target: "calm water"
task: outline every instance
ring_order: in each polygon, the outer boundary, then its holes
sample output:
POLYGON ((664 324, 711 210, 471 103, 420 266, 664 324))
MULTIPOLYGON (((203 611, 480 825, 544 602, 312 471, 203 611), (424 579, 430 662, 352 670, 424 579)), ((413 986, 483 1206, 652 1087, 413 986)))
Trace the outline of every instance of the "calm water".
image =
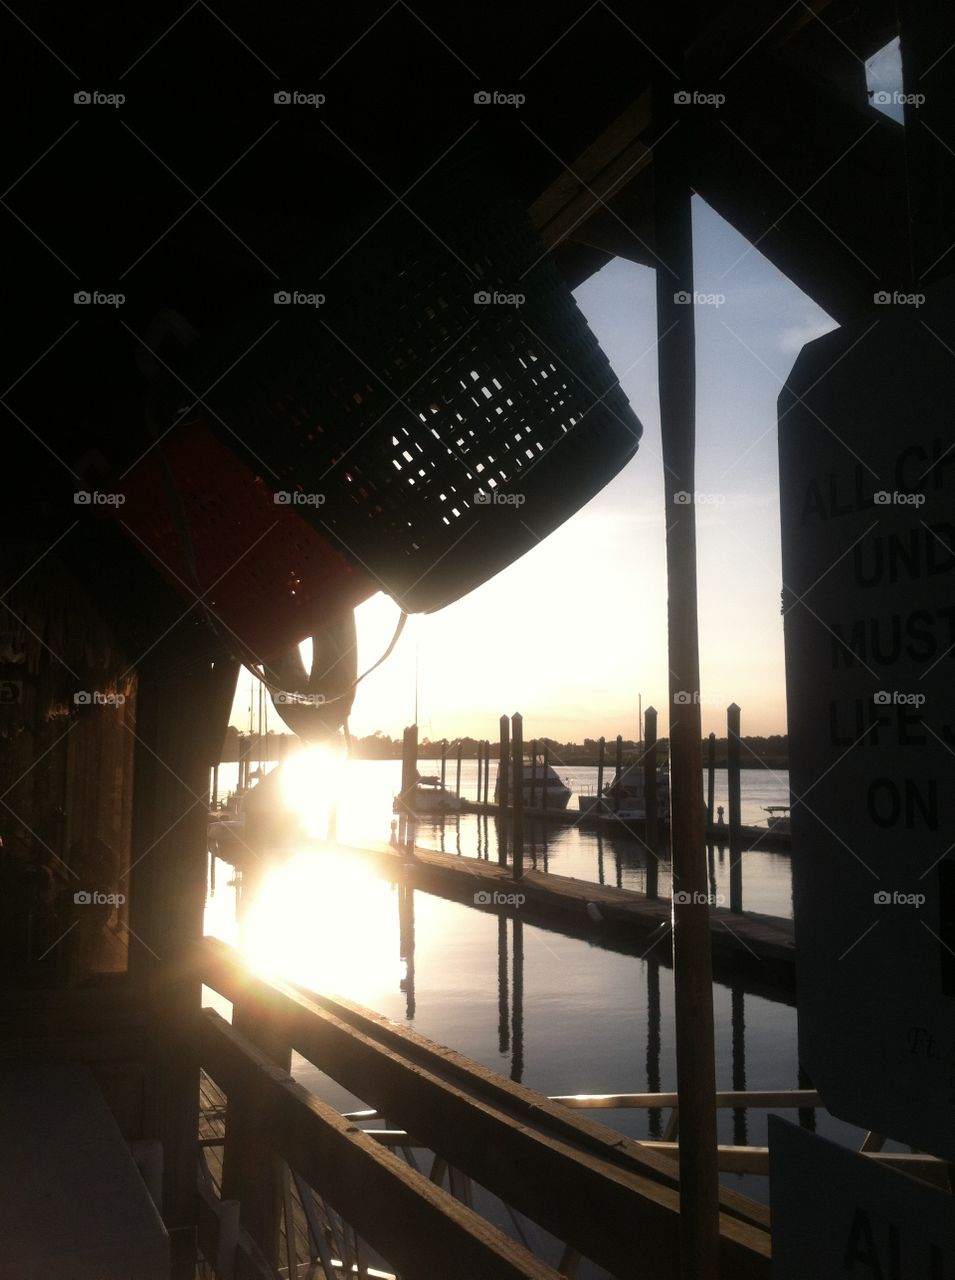
MULTIPOLYGON (((663 941, 642 958, 619 955, 594 945, 416 892, 408 899, 342 853, 306 848, 273 863, 266 859, 244 872, 240 925, 232 868, 218 858, 207 904, 207 931, 242 946, 255 964, 318 989, 340 993, 547 1094, 676 1090, 672 973, 662 960, 670 943, 663 941)), ((714 987, 718 1088, 791 1089, 799 1086, 795 1010, 788 1003, 716 983, 714 987)), ((559 874, 642 889, 646 867, 640 845, 624 833, 601 836, 576 828, 530 829, 526 857, 559 874)), ((339 789, 338 833, 342 844, 387 839, 400 762, 354 762, 339 789)), ((751 911, 791 915, 789 857, 749 852, 744 855, 744 905, 751 911)), ((496 859, 495 821, 466 815, 418 825, 418 845, 496 859)), ((742 772, 742 821, 760 823, 763 805, 789 803, 787 773, 742 772)), ((766 1143, 766 1114, 720 1113, 720 1142, 766 1143)), ((632 1137, 659 1136, 660 1118, 641 1110, 588 1113, 632 1137)), ((348 1110, 363 1104, 302 1060, 295 1074, 334 1105, 348 1110)), ((724 1175, 723 1182, 765 1201, 768 1188, 763 1178, 724 1175)), ((575 791, 594 786, 596 768, 557 769, 575 791)), ((834 1137, 860 1140, 862 1136, 820 1112, 817 1130, 834 1137)), ((728 854, 712 859, 716 890, 728 894, 728 854)), ((475 795, 476 764, 463 762, 462 794, 475 795)), ((726 804, 725 773, 717 773, 717 804, 726 804)), ((662 865, 660 895, 669 893, 669 869, 662 865)), ((421 773, 439 772, 439 765, 422 762, 421 773)), ((220 772, 223 792, 231 780, 225 765, 220 772)), ((448 782, 454 787, 454 763, 449 761, 448 782)))

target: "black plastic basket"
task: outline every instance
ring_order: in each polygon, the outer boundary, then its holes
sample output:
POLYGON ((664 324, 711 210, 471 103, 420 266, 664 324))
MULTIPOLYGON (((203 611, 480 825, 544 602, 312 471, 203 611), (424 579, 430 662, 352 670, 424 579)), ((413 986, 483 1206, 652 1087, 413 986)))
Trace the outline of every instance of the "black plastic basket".
POLYGON ((485 160, 472 159, 415 192, 414 211, 398 207, 368 233, 354 227, 355 244, 331 270, 302 243, 300 276, 276 293, 323 295, 307 303, 248 299, 261 327, 279 321, 249 352, 249 316, 240 337, 198 343, 189 362, 189 385, 200 390, 230 368, 195 412, 277 492, 289 492, 299 511, 410 611, 433 611, 460 597, 518 558, 588 501, 621 469, 637 448, 642 429, 594 336, 519 205, 499 197, 485 160))

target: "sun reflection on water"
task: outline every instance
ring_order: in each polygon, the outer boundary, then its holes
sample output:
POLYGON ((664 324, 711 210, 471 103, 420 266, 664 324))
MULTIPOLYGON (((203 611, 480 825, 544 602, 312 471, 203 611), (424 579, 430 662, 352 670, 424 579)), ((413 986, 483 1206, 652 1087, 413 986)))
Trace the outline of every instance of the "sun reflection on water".
POLYGON ((295 853, 284 862, 266 870, 244 905, 240 947, 251 969, 264 975, 279 975, 316 990, 337 993, 360 1002, 371 1002, 379 993, 396 988, 405 971, 399 955, 397 903, 393 886, 378 877, 347 853, 331 846, 295 853))

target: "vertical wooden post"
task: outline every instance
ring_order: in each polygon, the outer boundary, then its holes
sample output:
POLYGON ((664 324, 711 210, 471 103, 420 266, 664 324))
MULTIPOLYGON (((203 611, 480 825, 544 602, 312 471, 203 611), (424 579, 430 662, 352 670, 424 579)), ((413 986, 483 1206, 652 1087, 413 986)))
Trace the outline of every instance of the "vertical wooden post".
POLYGON ((440 785, 443 792, 446 782, 446 773, 448 746, 448 739, 442 739, 441 748, 440 785))
POLYGON ((603 816, 604 800, 602 795, 605 763, 605 739, 602 735, 598 743, 597 803, 594 812, 594 816, 603 816))
POLYGON ((742 913, 743 905, 741 818, 740 707, 733 702, 727 710, 727 754, 729 826, 730 882, 730 910, 742 913))
POLYGON ((477 746, 477 778, 476 801, 480 805, 482 798, 482 777, 483 755, 483 740, 479 740, 477 746))
POLYGON ((674 80, 660 73, 652 86, 653 118, 657 143, 654 150, 654 209, 659 389, 664 482, 668 592, 668 664, 670 679, 671 840, 674 882, 688 895, 673 904, 673 950, 677 1076, 681 1130, 679 1154, 681 1270, 684 1280, 717 1280, 719 1273, 719 1211, 711 945, 704 847, 704 812, 699 792, 702 769, 701 717, 698 699, 676 703, 677 692, 700 688, 695 513, 695 338, 693 297, 694 293, 690 170, 692 162, 690 112, 680 117, 674 103, 674 80))
POLYGON ((622 774, 622 735, 618 735, 616 739, 615 765, 614 786, 614 802, 613 807, 615 813, 619 811, 620 805, 620 786, 622 774))
POLYGON ((711 732, 708 737, 707 774, 707 828, 713 827, 715 814, 715 775, 716 741, 715 733, 711 732))
POLYGON ((546 813, 548 806, 549 763, 549 753, 546 739, 543 744, 542 766, 543 770, 542 783, 542 810, 546 813))
POLYGON ((502 715, 500 719, 499 734, 499 754, 497 787, 498 801, 498 837, 499 849, 498 860, 500 865, 507 866, 508 830, 509 740, 509 724, 507 715, 502 715))
MULTIPOLYGON (((732 1087, 734 1091, 742 1092, 746 1090, 745 1037, 745 1001, 744 992, 741 986, 735 984, 731 989, 732 1057, 732 1087)), ((735 1108, 733 1121, 734 1125, 734 1145, 747 1146, 747 1116, 745 1108, 735 1108)))
POLYGON ((536 803, 537 764, 538 744, 537 740, 533 740, 530 747, 531 765, 530 808, 534 808, 536 803))
POLYGON ((218 808, 219 770, 219 764, 218 761, 213 765, 212 774, 211 797, 211 807, 214 811, 218 808))
POLYGON ((462 755, 462 743, 460 738, 457 743, 456 760, 456 769, 455 796, 460 799, 461 789, 462 755))
POLYGON ((950 51, 955 43, 955 14, 951 5, 935 0, 900 0, 898 10, 901 65, 905 102, 904 109, 907 191, 910 214, 911 289, 920 290, 951 273, 950 253, 955 225, 955 157, 952 153, 953 125, 955 121, 955 85, 951 72, 950 51))
POLYGON ((524 792, 523 779, 523 719, 521 713, 514 713, 511 720, 512 758, 513 763, 512 834, 512 873, 515 880, 521 880, 523 876, 523 796, 524 792))
POLYGON ((399 844, 408 851, 414 851, 416 825, 413 806, 415 790, 417 784, 418 744, 418 727, 416 723, 404 730, 402 765, 401 816, 402 820, 399 826, 399 844))
POLYGON ((655 900, 658 896, 658 804, 657 781, 657 710, 650 706, 645 713, 644 791, 645 795, 645 840, 648 856, 646 882, 646 897, 655 900))
POLYGON ((484 760, 485 766, 484 771, 483 794, 483 803, 487 807, 489 796, 489 776, 490 754, 490 745, 489 740, 484 740, 484 760))
POLYGON ((135 716, 134 778, 129 882, 119 882, 129 897, 129 983, 141 993, 147 1030, 144 1135, 163 1142, 163 1216, 171 1238, 173 1261, 171 1275, 177 1279, 195 1275, 196 1143, 199 1103, 198 1035, 201 1012, 201 977, 195 964, 194 945, 202 936, 206 885, 209 770, 219 756, 239 670, 231 661, 205 662, 193 652, 193 641, 178 627, 139 668, 135 716))

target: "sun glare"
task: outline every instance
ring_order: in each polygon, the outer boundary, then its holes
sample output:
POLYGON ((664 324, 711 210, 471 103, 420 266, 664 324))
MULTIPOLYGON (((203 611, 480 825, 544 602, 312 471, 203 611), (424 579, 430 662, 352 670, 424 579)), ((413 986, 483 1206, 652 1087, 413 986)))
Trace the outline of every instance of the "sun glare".
POLYGON ((299 853, 267 872, 252 900, 245 905, 241 948, 250 967, 257 973, 279 975, 316 990, 339 993, 351 999, 369 1003, 399 982, 404 972, 399 952, 398 908, 394 888, 351 855, 330 847, 299 853))
POLYGON ((349 776, 344 756, 322 747, 308 747, 289 757, 282 765, 282 794, 286 806, 301 817, 307 836, 321 840, 327 837, 335 808, 345 795, 349 776))

